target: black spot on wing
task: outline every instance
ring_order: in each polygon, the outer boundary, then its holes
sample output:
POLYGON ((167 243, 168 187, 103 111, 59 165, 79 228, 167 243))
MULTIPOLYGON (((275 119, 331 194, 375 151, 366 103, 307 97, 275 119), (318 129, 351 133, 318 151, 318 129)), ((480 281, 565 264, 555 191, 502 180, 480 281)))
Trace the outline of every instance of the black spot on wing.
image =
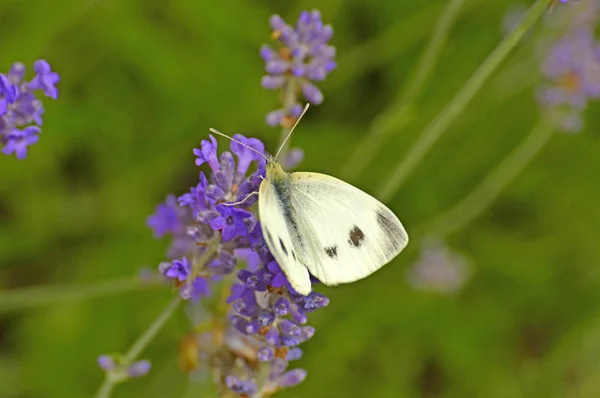
POLYGON ((269 251, 272 251, 275 247, 273 238, 271 234, 267 229, 265 232, 265 238, 268 248, 269 246, 269 251))
POLYGON ((335 246, 325 247, 324 249, 325 253, 331 258, 336 258, 337 256, 337 245, 333 245, 335 246))
POLYGON ((365 235, 361 229, 357 226, 356 225, 350 230, 349 234, 349 238, 348 243, 354 247, 356 248, 360 247, 362 243, 365 239, 365 235))
POLYGON ((280 237, 279 239, 279 243, 282 250, 287 257, 288 253, 288 252, 286 247, 284 243, 280 237))
POLYGON ((297 258, 294 251, 291 251, 292 256, 294 261, 298 260, 297 259, 297 258))
POLYGON ((399 249, 402 245, 405 239, 405 233, 402 229, 394 219, 390 218, 388 212, 383 209, 379 209, 376 212, 377 224, 383 230, 384 236, 388 238, 389 242, 393 245, 394 250, 399 249))
POLYGON ((266 232, 265 237, 267 241, 268 244, 271 245, 273 241, 272 236, 268 230, 264 231, 266 232))

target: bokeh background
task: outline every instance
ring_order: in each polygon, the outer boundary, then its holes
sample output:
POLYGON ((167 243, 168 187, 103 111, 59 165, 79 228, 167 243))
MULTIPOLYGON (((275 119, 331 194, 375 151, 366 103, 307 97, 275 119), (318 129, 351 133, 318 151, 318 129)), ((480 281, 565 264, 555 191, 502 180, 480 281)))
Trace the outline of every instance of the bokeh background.
MULTIPOLYGON (((154 269, 163 258, 168 241, 155 241, 144 220, 169 193, 184 193, 198 176, 192 151, 212 128, 263 138, 272 152, 276 147, 280 130, 264 125, 264 114, 278 106, 276 94, 260 88, 264 65, 258 54, 259 46, 270 41, 269 15, 278 13, 291 23, 301 10, 318 7, 336 30, 332 43, 338 48, 338 68, 321 85, 325 102, 310 109, 292 140, 306 151, 302 169, 337 175, 375 118, 400 96, 411 76, 447 0, 196 1, 188 0, 5 0, 0 3, 0 67, 4 71, 17 59, 31 65, 36 58, 46 58, 61 75, 59 100, 46 102, 45 130, 25 161, 0 156, 0 301, 4 290, 40 285, 93 283, 137 276, 143 267, 154 269)), ((334 288, 317 288, 331 298, 331 305, 310 318, 318 333, 303 347, 304 357, 294 364, 310 372, 304 384, 281 393, 281 397, 600 397, 600 252, 598 238, 600 185, 598 181, 600 145, 598 106, 588 109, 585 131, 578 135, 559 134, 481 217, 447 238, 446 244, 466 259, 472 275, 455 295, 421 291, 407 282, 406 271, 419 258, 423 234, 414 237, 405 253, 365 281, 334 288)), ((77 300, 0 313, 0 397, 64 398, 92 396, 103 378, 95 359, 102 353, 125 350, 150 323, 173 294, 168 287, 157 287, 89 300, 77 300)), ((410 231, 458 202, 527 135, 540 117, 533 90, 540 79, 536 39, 529 35, 388 203, 410 231)), ((396 129, 363 174, 344 176, 349 182, 376 194, 413 141, 503 37, 503 19, 513 0, 467 0, 448 36, 437 66, 413 106, 410 122, 396 129)), ((184 311, 179 311, 143 355, 154 363, 150 375, 118 386, 114 397, 206 397, 177 366, 178 344, 191 325, 184 311)))

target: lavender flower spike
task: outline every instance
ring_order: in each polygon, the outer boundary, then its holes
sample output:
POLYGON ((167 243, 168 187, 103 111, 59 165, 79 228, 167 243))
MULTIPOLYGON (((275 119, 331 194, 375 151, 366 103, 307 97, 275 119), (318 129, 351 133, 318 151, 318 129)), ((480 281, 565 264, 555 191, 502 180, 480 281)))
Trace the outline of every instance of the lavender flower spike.
MULTIPOLYGON (((316 328, 307 325, 308 314, 329 304, 329 298, 313 291, 305 297, 295 291, 270 252, 263 236, 255 197, 248 198, 248 193, 257 192, 265 174, 264 144, 260 140, 236 134, 229 150, 219 153, 216 139, 210 135, 194 151, 196 165, 202 167, 197 183, 177 198, 170 196, 146 222, 157 238, 167 234, 173 237, 168 253, 169 261, 162 262, 158 268, 165 279, 171 281, 181 298, 189 302, 195 328, 204 323, 203 333, 194 332, 185 339, 181 352, 183 368, 189 371, 208 363, 222 390, 244 397, 264 397, 302 382, 308 373, 302 369, 289 369, 290 363, 303 355, 300 345, 314 336, 316 328)), ((323 95, 312 82, 322 80, 335 68, 335 49, 327 44, 333 33, 331 26, 322 24, 319 11, 303 12, 294 29, 277 16, 271 17, 271 25, 283 48, 276 50, 264 45, 261 53, 266 62, 267 75, 262 80, 266 88, 281 89, 284 95, 283 108, 271 113, 268 118, 270 124, 285 126, 299 116, 302 109, 296 98, 302 93, 311 103, 323 102, 323 95)), ((143 363, 129 366, 126 370, 127 377, 145 373, 148 367, 143 363)), ((284 161, 291 168, 302 159, 302 151, 296 150, 284 161)))
POLYGON ((319 11, 302 11, 294 28, 289 25, 278 15, 271 16, 270 22, 274 36, 283 46, 277 50, 267 45, 262 46, 260 53, 265 62, 265 69, 268 74, 262 77, 261 84, 266 89, 273 90, 278 89, 282 90, 284 99, 283 107, 268 114, 266 120, 269 125, 290 125, 299 115, 302 108, 296 99, 301 92, 308 102, 315 104, 319 104, 323 102, 324 97, 320 90, 311 82, 324 80, 328 74, 336 68, 335 55, 335 48, 327 44, 333 36, 333 28, 329 25, 324 25, 319 11))
MULTIPOLYGON (((202 297, 212 296, 213 292, 230 291, 225 303, 229 307, 224 319, 219 321, 223 327, 212 328, 210 334, 219 333, 219 336, 204 336, 194 341, 210 341, 206 346, 199 347, 200 355, 205 357, 231 355, 242 360, 224 362, 218 372, 222 376, 222 386, 234 393, 249 396, 265 396, 281 389, 291 387, 303 381, 307 371, 300 369, 288 369, 290 362, 301 357, 303 351, 297 346, 312 338, 316 329, 307 325, 308 313, 329 305, 329 299, 315 291, 304 297, 295 292, 269 250, 263 237, 258 215, 250 200, 234 205, 251 192, 257 191, 265 172, 265 158, 232 141, 230 150, 218 154, 216 140, 202 140, 201 149, 195 150, 196 162, 210 171, 210 177, 200 172, 198 183, 176 201, 172 195, 168 197, 166 203, 158 207, 156 213, 147 220, 157 238, 168 233, 174 237, 169 253, 171 260, 160 263, 159 270, 164 277, 172 282, 182 298, 197 306, 202 306, 202 297), (260 368, 268 370, 268 376, 265 381, 261 369, 248 365, 248 360, 260 363, 260 368), (212 289, 212 285, 227 280, 231 285, 212 289), (236 271, 237 262, 244 262, 247 266, 236 271), (214 346, 213 341, 219 341, 221 345, 214 346)), ((252 147, 260 153, 264 153, 264 144, 257 139, 236 135, 236 140, 252 147)), ((128 368, 128 377, 132 377, 133 368, 128 368)))
POLYGON ((6 155, 14 155, 19 159, 25 159, 29 146, 37 142, 41 133, 42 117, 44 110, 42 103, 35 92, 41 90, 47 96, 53 99, 57 99, 58 93, 56 86, 60 79, 59 75, 51 70, 49 63, 44 60, 37 60, 34 65, 35 77, 30 81, 23 80, 25 66, 20 63, 15 63, 6 75, 0 73, 0 148, 2 153, 6 155))
POLYGON ((548 110, 550 115, 559 116, 557 122, 562 130, 569 132, 578 132, 583 126, 582 114, 590 100, 600 98, 600 44, 596 41, 592 27, 582 26, 568 33, 552 47, 542 68, 543 73, 548 81, 539 89, 538 96, 542 106, 548 110))

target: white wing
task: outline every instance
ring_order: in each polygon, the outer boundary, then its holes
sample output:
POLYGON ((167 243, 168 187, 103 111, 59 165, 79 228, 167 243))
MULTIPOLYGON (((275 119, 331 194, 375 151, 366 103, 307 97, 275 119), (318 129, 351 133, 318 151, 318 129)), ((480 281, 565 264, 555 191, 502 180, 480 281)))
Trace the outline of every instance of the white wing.
POLYGON ((285 205, 280 199, 277 194, 275 188, 271 182, 264 179, 260 186, 259 199, 259 212, 262 231, 270 251, 284 272, 288 280, 294 289, 299 293, 307 296, 311 290, 311 285, 309 273, 305 265, 301 262, 300 258, 305 258, 297 251, 302 249, 302 245, 298 244, 299 236, 294 219, 290 219, 290 213, 289 204, 285 205))
POLYGON ((370 195, 351 185, 333 177, 316 173, 297 172, 290 175, 290 201, 298 226, 298 230, 302 231, 302 245, 307 253, 302 257, 308 270, 322 282, 328 285, 352 282, 364 278, 377 270, 390 261, 406 247, 409 238, 401 223, 391 210, 370 195))

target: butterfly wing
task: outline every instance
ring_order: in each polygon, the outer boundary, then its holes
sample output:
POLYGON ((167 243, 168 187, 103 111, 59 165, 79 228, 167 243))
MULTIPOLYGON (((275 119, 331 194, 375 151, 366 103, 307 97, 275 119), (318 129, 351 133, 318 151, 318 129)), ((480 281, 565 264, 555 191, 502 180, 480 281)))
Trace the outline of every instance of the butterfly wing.
POLYGON ((306 267, 299 258, 304 258, 299 240, 299 233, 295 221, 291 216, 289 205, 278 195, 272 181, 263 180, 260 186, 258 203, 262 232, 271 253, 282 269, 291 285, 299 294, 308 295, 311 290, 310 276, 306 267))
POLYGON ((306 253, 305 264, 309 271, 322 282, 328 285, 352 282, 364 278, 377 270, 390 261, 405 248, 408 242, 408 236, 402 224, 390 209, 371 196, 357 188, 336 178, 327 175, 316 173, 297 172, 290 174, 290 202, 293 209, 306 253))

